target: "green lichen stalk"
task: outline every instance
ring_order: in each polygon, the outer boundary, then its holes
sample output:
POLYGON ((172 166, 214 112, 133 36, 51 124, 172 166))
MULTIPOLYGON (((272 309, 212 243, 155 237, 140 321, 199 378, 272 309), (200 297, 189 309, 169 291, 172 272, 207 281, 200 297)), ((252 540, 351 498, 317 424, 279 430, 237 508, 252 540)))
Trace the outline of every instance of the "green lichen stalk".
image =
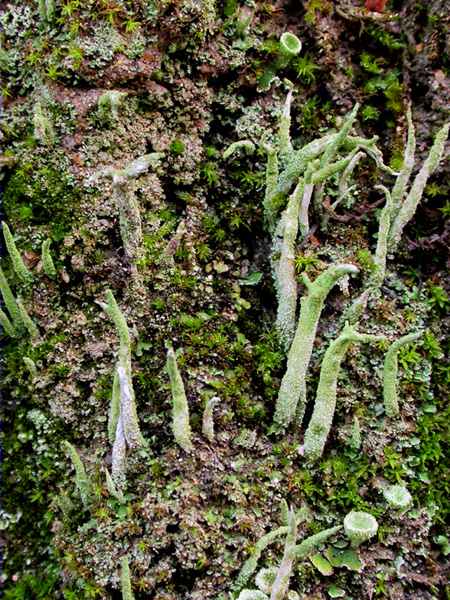
POLYGON ((187 452, 191 452, 193 448, 191 437, 192 437, 189 419, 189 409, 183 381, 180 374, 177 364, 175 353, 173 348, 169 347, 167 351, 167 357, 166 366, 170 381, 172 400, 172 428, 175 440, 180 447, 187 452))
POLYGON ((288 590, 295 558, 295 550, 297 535, 297 523, 294 511, 292 509, 289 511, 288 524, 288 531, 286 537, 282 560, 277 572, 275 580, 271 591, 270 600, 283 600, 288 590))
POLYGON ((49 277, 54 278, 56 275, 56 270, 50 251, 51 239, 46 239, 42 244, 41 254, 42 266, 45 274, 49 277))
POLYGON ((84 466, 74 446, 67 441, 63 441, 63 444, 70 458, 75 469, 75 483, 84 506, 86 509, 90 504, 92 496, 92 487, 84 466))
POLYGON ((16 332, 12 323, 8 317, 1 308, 0 310, 0 324, 4 332, 4 333, 10 337, 15 337, 16 333, 16 332))
POLYGON ((390 233, 390 249, 394 251, 400 240, 404 228, 414 215, 421 199, 429 176, 436 170, 443 155, 450 127, 450 123, 446 123, 438 132, 428 156, 416 177, 408 194, 402 204, 395 218, 392 223, 390 233))
POLYGON ((134 600, 134 596, 132 592, 131 578, 128 557, 123 557, 121 560, 121 584, 122 600, 134 600))
POLYGON ((2 269, 0 268, 0 290, 6 308, 12 320, 15 331, 19 331, 23 329, 23 323, 21 315, 17 303, 2 269))
POLYGON ((32 282, 33 278, 32 274, 25 265, 21 256, 18 250, 11 232, 8 226, 5 222, 2 222, 2 228, 5 241, 7 249, 11 259, 12 265, 14 271, 21 281, 28 284, 32 282))
POLYGON ((383 376, 383 396, 386 415, 393 418, 399 414, 399 409, 397 385, 398 367, 398 351, 404 346, 418 340, 423 333, 419 332, 404 336, 392 343, 386 354, 384 363, 383 376))
POLYGON ((274 418, 275 429, 285 429, 294 419, 298 410, 300 425, 302 420, 306 404, 306 375, 310 360, 318 323, 325 300, 332 287, 345 275, 358 273, 358 269, 353 265, 349 264, 331 265, 312 284, 305 274, 303 280, 307 288, 307 295, 301 299, 301 305, 300 314, 295 335, 288 355, 287 368, 280 387, 274 418))
MULTIPOLYGON (((280 537, 288 533, 288 525, 284 525, 273 530, 262 537, 255 544, 252 554, 246 561, 242 567, 234 584, 232 590, 236 592, 243 588, 247 583, 257 568, 257 564, 264 550, 273 542, 280 537)), ((310 518, 310 511, 306 508, 301 508, 296 515, 297 525, 310 518)))
POLYGON ((341 526, 336 526, 331 528, 324 530, 305 539, 300 544, 296 545, 294 551, 296 559, 302 559, 307 557, 314 552, 321 545, 328 539, 334 535, 341 530, 341 526))
POLYGON ((360 334, 347 324, 338 338, 331 343, 324 356, 321 368, 313 413, 305 435, 304 446, 304 455, 306 459, 312 461, 317 459, 321 456, 331 428, 336 405, 337 383, 342 361, 348 349, 352 343, 369 343, 383 340, 384 336, 379 336, 367 334, 360 334))
POLYGON ((17 302, 17 307, 19 311, 22 323, 24 327, 27 331, 31 338, 34 339, 39 336, 39 332, 37 327, 33 321, 28 314, 25 307, 20 299, 18 297, 17 302))

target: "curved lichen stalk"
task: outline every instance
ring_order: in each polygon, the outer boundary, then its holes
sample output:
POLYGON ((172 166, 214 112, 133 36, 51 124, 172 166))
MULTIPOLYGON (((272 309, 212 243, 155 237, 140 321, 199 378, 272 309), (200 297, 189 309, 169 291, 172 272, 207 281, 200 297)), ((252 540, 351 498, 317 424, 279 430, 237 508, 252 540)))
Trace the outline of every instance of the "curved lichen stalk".
POLYGON ((325 353, 322 363, 313 414, 305 434, 304 445, 304 455, 307 460, 315 460, 321 456, 331 428, 336 406, 337 382, 342 362, 348 349, 352 343, 367 343, 380 341, 386 339, 382 336, 358 333, 353 327, 347 324, 339 337, 332 342, 325 353))
POLYGON ((328 267, 326 271, 317 277, 312 284, 305 274, 302 279, 307 288, 307 294, 301 300, 301 309, 296 331, 288 356, 286 372, 282 380, 277 400, 274 418, 274 425, 276 429, 284 429, 294 420, 297 410, 299 417, 299 424, 302 421, 306 403, 306 375, 310 360, 319 319, 326 297, 334 285, 345 275, 358 273, 358 268, 350 264, 341 264, 328 267))
POLYGON ((285 542, 283 556, 274 581, 271 591, 270 600, 283 600, 289 588, 289 583, 295 559, 295 550, 297 535, 297 520, 294 512, 291 508, 289 512, 287 529, 288 529, 285 542))
POLYGON ((187 453, 193 450, 192 439, 192 435, 189 420, 189 409, 184 386, 177 364, 175 353, 173 348, 170 345, 167 350, 167 357, 166 366, 170 381, 172 397, 172 428, 175 440, 187 453))
MULTIPOLYGON (((288 533, 288 525, 283 525, 262 536, 256 543, 254 547, 251 555, 246 561, 242 567, 232 588, 232 592, 237 592, 245 586, 257 568, 257 564, 264 550, 273 542, 280 537, 288 533)), ((306 508, 301 508, 296 514, 296 519, 297 525, 306 520, 310 517, 310 511, 306 508)))
POLYGON ((207 438, 210 443, 213 443, 215 435, 214 428, 214 422, 213 409, 220 401, 219 397, 216 396, 209 399, 206 404, 204 409, 202 421, 202 431, 203 435, 207 438))
POLYGON ((393 342, 387 352, 385 357, 383 373, 383 394, 385 411, 387 416, 393 417, 399 414, 399 408, 397 386, 398 364, 398 351, 404 346, 418 340, 423 334, 419 332, 404 336, 393 342))

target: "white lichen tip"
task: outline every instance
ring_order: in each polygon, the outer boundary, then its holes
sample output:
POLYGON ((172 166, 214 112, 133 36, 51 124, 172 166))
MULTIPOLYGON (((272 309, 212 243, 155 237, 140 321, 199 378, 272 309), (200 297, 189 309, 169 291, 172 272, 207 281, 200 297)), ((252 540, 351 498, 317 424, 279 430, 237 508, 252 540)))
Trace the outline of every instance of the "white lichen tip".
POLYGON ((300 52, 302 47, 302 43, 296 35, 289 32, 282 33, 280 40, 280 45, 283 52, 289 55, 294 56, 298 55, 300 52))
POLYGON ((378 529, 378 524, 375 518, 369 513, 361 511, 351 511, 344 519, 344 530, 351 543, 352 547, 357 547, 362 543, 375 536, 378 529))
POLYGON ((270 594, 273 585, 277 574, 277 569, 273 567, 269 568, 262 568, 257 574, 255 578, 255 582, 257 587, 263 592, 267 594, 270 594))
POLYGON ((242 590, 237 599, 238 600, 269 600, 267 595, 263 592, 259 590, 255 590, 245 589, 243 590, 242 590))
POLYGON ((385 498, 389 505, 396 509, 404 510, 408 508, 412 504, 413 500, 411 495, 405 486, 399 485, 398 484, 386 487, 383 491, 384 498, 385 498))

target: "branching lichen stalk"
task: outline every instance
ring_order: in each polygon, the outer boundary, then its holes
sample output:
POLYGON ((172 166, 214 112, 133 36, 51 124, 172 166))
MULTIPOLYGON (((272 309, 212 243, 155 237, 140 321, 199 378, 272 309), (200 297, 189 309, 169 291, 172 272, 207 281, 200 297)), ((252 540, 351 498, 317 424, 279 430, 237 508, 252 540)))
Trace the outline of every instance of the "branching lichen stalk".
POLYGON ((289 588, 289 583, 295 559, 295 550, 297 535, 297 523, 294 511, 291 509, 289 512, 287 532, 282 560, 278 569, 274 583, 271 591, 270 600, 283 600, 289 588))
POLYGON ((307 294, 301 300, 301 309, 296 331, 288 356, 286 372, 282 380, 276 405, 276 409, 274 417, 274 424, 277 429, 284 429, 293 421, 298 410, 300 425, 303 418, 306 402, 306 375, 310 360, 319 319, 326 297, 334 285, 343 277, 348 274, 355 274, 359 270, 352 264, 340 264, 328 267, 312 284, 305 274, 303 280, 307 288, 307 294))
POLYGON ((175 440, 187 453, 193 450, 191 430, 189 420, 189 408, 187 400, 183 381, 180 374, 177 364, 175 353, 173 348, 169 347, 167 351, 167 357, 166 366, 170 381, 172 400, 172 428, 175 440))
POLYGON ((296 559, 301 559, 306 557, 310 555, 311 553, 316 551, 317 547, 324 543, 324 542, 343 528, 340 526, 337 526, 324 530, 305 539, 299 544, 295 546, 294 551, 296 559))
POLYGON ((393 417, 399 414, 399 408, 397 387, 398 365, 398 351, 404 346, 418 340, 423 333, 419 332, 404 336, 393 342, 387 351, 384 362, 383 377, 383 394, 385 411, 387 416, 393 417))
POLYGON ((336 406, 337 382, 342 362, 348 349, 352 343, 367 343, 381 341, 385 337, 359 333, 347 324, 337 339, 332 342, 325 353, 322 363, 313 414, 305 434, 304 445, 304 456, 308 461, 316 460, 321 456, 331 428, 336 406))

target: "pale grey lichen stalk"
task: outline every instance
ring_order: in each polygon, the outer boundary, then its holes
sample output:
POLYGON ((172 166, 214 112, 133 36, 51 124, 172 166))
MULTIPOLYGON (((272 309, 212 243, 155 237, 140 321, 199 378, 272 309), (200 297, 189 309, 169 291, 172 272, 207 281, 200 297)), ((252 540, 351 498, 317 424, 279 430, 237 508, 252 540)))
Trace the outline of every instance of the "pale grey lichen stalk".
MULTIPOLYGON (((264 550, 273 542, 280 537, 287 534, 288 530, 288 525, 283 525, 262 536, 256 543, 254 547, 251 555, 246 561, 242 567, 232 588, 235 593, 245 586, 257 568, 257 564, 264 550)), ((296 514, 296 519, 297 525, 306 520, 310 517, 310 511, 306 508, 301 508, 296 514)), ((284 504, 281 505, 284 513, 284 504)))
POLYGON ((187 400, 183 381, 177 365, 176 357, 173 347, 169 346, 167 350, 167 357, 166 366, 170 381, 172 400, 172 430, 177 444, 187 452, 193 451, 192 436, 189 420, 189 408, 187 400))
POLYGON ((202 431, 203 435, 207 438, 210 443, 213 443, 215 435, 214 430, 214 423, 213 410, 215 406, 219 403, 220 399, 217 397, 211 397, 207 402, 203 413, 202 424, 202 431))
POLYGON ((142 227, 140 211, 138 203, 134 194, 130 189, 130 181, 149 170, 150 166, 156 164, 163 155, 160 153, 153 153, 139 157, 130 163, 122 170, 110 168, 94 176, 93 180, 102 176, 110 177, 112 181, 113 197, 119 213, 120 229, 123 246, 125 254, 131 264, 134 274, 136 271, 136 263, 143 258, 142 231, 142 227))
POLYGON ((89 506, 92 498, 92 486, 80 457, 74 446, 67 441, 63 441, 63 444, 71 460, 75 470, 75 483, 81 498, 83 504, 86 509, 89 506))
POLYGON ((132 592, 131 578, 128 557, 123 557, 121 560, 121 586, 122 600, 134 600, 134 596, 132 592))
POLYGON ((347 324, 338 338, 331 343, 324 356, 321 367, 319 382, 317 390, 313 414, 305 434, 304 445, 304 453, 305 459, 312 461, 317 459, 321 456, 331 428, 336 405, 337 383, 342 361, 348 349, 352 343, 369 343, 384 340, 383 336, 358 333, 353 327, 347 324))
POLYGON ((358 268, 351 264, 339 264, 328 267, 326 271, 317 277, 312 284, 305 274, 302 279, 307 288, 307 294, 301 300, 300 314, 295 335, 288 355, 287 368, 282 380, 277 400, 274 421, 275 428, 284 429, 290 425, 298 412, 300 425, 303 418, 306 402, 306 375, 310 360, 319 319, 326 297, 334 285, 343 277, 349 274, 354 274, 358 272, 358 268))
POLYGON ((127 323, 111 291, 109 289, 106 293, 107 304, 101 303, 102 307, 114 322, 120 341, 117 364, 115 369, 108 421, 108 438, 113 445, 112 460, 112 469, 113 479, 120 485, 124 484, 126 465, 126 448, 132 449, 144 446, 145 442, 140 430, 132 382, 131 359, 131 341, 127 323))
POLYGON ((397 387, 398 365, 398 351, 404 346, 418 340, 423 333, 419 332, 404 336, 393 342, 389 348, 385 356, 383 374, 383 395, 385 411, 387 416, 392 417, 399 415, 399 408, 397 387))
POLYGON ((271 591, 270 600, 283 600, 289 588, 289 583, 292 571, 294 565, 297 534, 297 522, 295 513, 291 507, 289 512, 288 521, 288 529, 285 541, 283 556, 274 581, 271 591))
POLYGON ((414 180, 410 190, 392 221, 389 239, 390 241, 390 250, 394 251, 400 240, 404 228, 414 215, 418 205, 422 197, 425 186, 430 175, 436 170, 443 155, 446 142, 450 127, 450 123, 446 123, 437 133, 435 139, 428 156, 414 180))

